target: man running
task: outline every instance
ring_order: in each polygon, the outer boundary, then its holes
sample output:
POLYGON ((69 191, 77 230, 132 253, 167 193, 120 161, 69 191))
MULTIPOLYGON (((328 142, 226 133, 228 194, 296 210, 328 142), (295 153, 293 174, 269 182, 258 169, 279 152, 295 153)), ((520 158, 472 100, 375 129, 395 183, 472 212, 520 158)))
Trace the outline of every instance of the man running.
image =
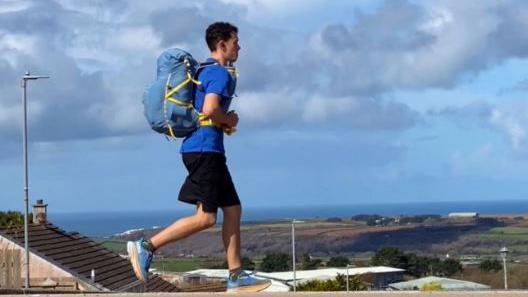
POLYGON ((197 205, 196 214, 178 220, 148 240, 143 239, 133 242, 128 242, 127 247, 132 265, 138 279, 147 282, 148 272, 154 251, 170 243, 184 238, 215 225, 219 207, 223 213, 222 237, 229 270, 227 285, 228 291, 261 291, 272 283, 268 280, 259 280, 242 270, 240 251, 240 231, 241 209, 240 201, 227 166, 223 141, 224 131, 234 131, 239 121, 237 113, 228 110, 236 87, 236 77, 227 70, 237 60, 240 47, 238 43, 238 29, 229 23, 217 22, 207 27, 205 39, 211 52, 210 58, 206 62, 206 66, 199 71, 198 79, 201 83, 196 89, 194 107, 215 125, 203 125, 183 140, 180 150, 188 175, 179 193, 178 200, 197 205))

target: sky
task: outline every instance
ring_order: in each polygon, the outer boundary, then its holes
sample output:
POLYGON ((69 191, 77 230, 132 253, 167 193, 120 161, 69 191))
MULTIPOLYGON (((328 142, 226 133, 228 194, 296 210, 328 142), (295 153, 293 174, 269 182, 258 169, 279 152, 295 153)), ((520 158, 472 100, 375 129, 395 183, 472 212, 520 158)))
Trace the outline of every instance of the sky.
POLYGON ((20 77, 27 71, 52 78, 28 82, 30 202, 43 198, 55 212, 163 210, 189 208, 176 200, 186 174, 179 152, 180 141, 171 142, 150 130, 143 115, 142 92, 154 80, 156 57, 166 48, 177 47, 190 51, 197 60, 205 60, 209 55, 204 38, 205 27, 216 21, 229 21, 239 28, 241 51, 236 65, 240 73, 233 109, 241 116, 237 134, 225 138, 228 164, 244 207, 278 207, 407 202, 528 200, 528 161, 528 34, 528 1, 452 1, 244 0, 145 1, 59 0, 0 0, 0 189, 0 210, 23 209, 22 108, 20 77))

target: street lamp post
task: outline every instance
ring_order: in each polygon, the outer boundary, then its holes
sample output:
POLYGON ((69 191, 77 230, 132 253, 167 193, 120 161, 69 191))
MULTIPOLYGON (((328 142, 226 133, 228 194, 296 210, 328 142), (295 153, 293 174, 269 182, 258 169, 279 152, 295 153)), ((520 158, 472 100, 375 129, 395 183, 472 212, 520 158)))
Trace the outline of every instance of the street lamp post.
POLYGON ((28 162, 27 135, 27 83, 29 80, 33 80, 49 78, 49 76, 37 76, 31 75, 28 70, 22 78, 21 82, 21 86, 23 89, 23 150, 24 170, 25 174, 24 185, 24 201, 25 205, 24 222, 24 238, 25 258, 24 262, 25 270, 25 288, 28 289, 30 285, 29 280, 29 255, 28 232, 28 224, 29 202, 28 162))
POLYGON ((295 242, 295 223, 303 223, 303 221, 299 221, 294 219, 292 221, 292 228, 291 232, 292 240, 292 258, 293 278, 293 289, 295 293, 296 291, 296 269, 295 242))
POLYGON ((507 255, 509 252, 509 250, 505 247, 504 247, 500 249, 500 254, 503 261, 504 280, 504 289, 507 290, 508 290, 507 276, 507 268, 506 261, 507 255))

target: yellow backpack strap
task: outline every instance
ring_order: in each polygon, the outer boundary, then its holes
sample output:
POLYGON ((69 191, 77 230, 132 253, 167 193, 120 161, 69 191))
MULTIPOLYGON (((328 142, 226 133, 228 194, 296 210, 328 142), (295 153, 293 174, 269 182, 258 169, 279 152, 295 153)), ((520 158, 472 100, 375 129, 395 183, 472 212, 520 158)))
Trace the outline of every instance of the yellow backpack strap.
MULTIPOLYGON (((200 86, 201 82, 193 78, 189 69, 190 65, 186 59, 184 62, 187 68, 187 78, 182 82, 175 87, 171 89, 170 82, 171 75, 168 77, 165 88, 165 100, 164 104, 165 114, 166 116, 166 102, 168 101, 174 104, 188 108, 194 108, 193 104, 184 102, 171 96, 183 88, 189 83, 194 83, 200 86)), ((168 134, 173 138, 177 138, 176 137, 173 130, 167 118, 166 118, 168 130, 168 134)))
POLYGON ((182 82, 175 87, 173 88, 169 91, 170 87, 170 79, 167 80, 166 86, 166 90, 165 99, 172 97, 172 95, 180 90, 184 87, 189 83, 191 82, 197 84, 195 85, 199 85, 202 83, 199 81, 194 79, 191 74, 190 71, 187 71, 187 78, 182 82))
POLYGON ((208 126, 214 126, 219 128, 222 129, 225 134, 229 136, 233 134, 236 130, 235 128, 230 128, 223 126, 217 124, 212 121, 212 119, 206 117, 203 113, 199 113, 199 125, 203 127, 208 126))

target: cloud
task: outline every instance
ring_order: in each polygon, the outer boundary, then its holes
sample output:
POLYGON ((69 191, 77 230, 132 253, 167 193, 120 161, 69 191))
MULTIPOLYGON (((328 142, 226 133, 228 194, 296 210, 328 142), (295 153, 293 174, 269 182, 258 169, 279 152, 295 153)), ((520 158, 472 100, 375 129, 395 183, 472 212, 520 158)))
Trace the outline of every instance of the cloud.
POLYGON ((527 92, 528 90, 528 79, 523 79, 523 80, 516 82, 513 86, 505 88, 500 89, 497 94, 500 96, 511 93, 518 92, 527 92))
POLYGON ((452 88, 461 82, 464 77, 475 75, 514 57, 524 57, 528 52, 526 42, 515 40, 518 32, 526 30, 528 25, 523 19, 527 6, 519 2, 484 3, 473 1, 456 2, 452 1, 436 2, 425 2, 420 5, 405 1, 385 1, 380 8, 371 13, 356 12, 349 23, 337 23, 328 25, 312 35, 309 46, 302 56, 311 56, 311 63, 302 68, 304 73, 318 73, 309 79, 317 81, 317 76, 327 77, 326 83, 319 83, 320 90, 335 96, 353 95, 358 96, 382 94, 398 89, 424 90, 430 88, 452 88))
POLYGON ((463 126, 472 125, 476 125, 480 127, 499 132, 509 144, 514 153, 521 156, 528 153, 528 103, 522 101, 517 100, 509 102, 504 102, 494 105, 480 101, 476 101, 467 105, 460 107, 447 107, 440 110, 432 110, 427 113, 431 116, 437 116, 447 118, 455 123, 463 126))
POLYGON ((332 123, 331 126, 340 126, 362 130, 400 130, 409 128, 414 126, 419 117, 417 113, 412 111, 409 107, 403 104, 395 102, 379 102, 381 101, 365 98, 351 98, 350 97, 333 99, 325 98, 311 98, 304 107, 303 118, 306 123, 332 123))
POLYGON ((527 137, 528 129, 528 105, 524 102, 516 102, 512 104, 507 104, 494 109, 489 120, 491 124, 495 126, 498 130, 502 132, 509 141, 512 147, 515 151, 528 153, 528 141, 527 137))
MULTIPOLYGON (((352 4, 350 21, 322 22, 315 31, 301 33, 269 24, 252 22, 256 8, 279 9, 274 4, 249 1, 201 1, 186 3, 111 1, 95 1, 79 3, 69 0, 45 1, 3 2, 0 6, 0 72, 0 90, 5 98, 0 105, 0 138, 11 138, 19 125, 14 120, 20 107, 18 81, 25 69, 52 76, 52 80, 31 84, 31 99, 32 124, 38 141, 104 137, 144 133, 148 130, 142 115, 141 96, 143 88, 154 78, 155 58, 167 46, 186 46, 201 60, 208 54, 202 33, 211 21, 228 20, 239 26, 242 48, 239 66, 241 74, 239 86, 240 103, 235 106, 253 129, 266 129, 270 118, 279 125, 290 124, 301 129, 335 125, 337 117, 339 127, 373 130, 408 129, 416 123, 417 114, 405 104, 384 99, 394 90, 404 89, 453 88, 464 77, 478 73, 513 57, 525 57, 528 51, 525 41, 514 36, 528 28, 524 19, 528 6, 521 2, 482 3, 469 1, 422 2, 386 1, 370 10, 356 10, 352 4)), ((493 125, 506 127, 502 113, 493 125)), ((283 9, 294 9, 287 5, 283 9)))

